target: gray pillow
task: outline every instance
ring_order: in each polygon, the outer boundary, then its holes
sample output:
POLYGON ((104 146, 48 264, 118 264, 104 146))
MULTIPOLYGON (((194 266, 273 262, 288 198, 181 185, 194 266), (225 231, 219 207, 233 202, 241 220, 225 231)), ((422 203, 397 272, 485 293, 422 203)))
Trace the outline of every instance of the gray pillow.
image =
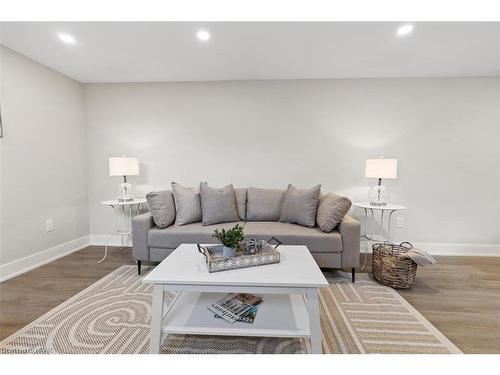
POLYGON ((197 189, 185 187, 175 182, 172 182, 172 187, 174 196, 176 211, 176 216, 175 225, 179 226, 195 222, 200 222, 202 218, 200 195, 197 189))
POLYGON ((237 209, 233 185, 228 185, 222 188, 210 188, 205 181, 200 184, 200 192, 202 212, 202 219, 203 225, 209 225, 227 222, 235 222, 240 220, 237 209))
POLYGON ((281 209, 285 193, 284 190, 268 189, 262 189, 250 187, 247 192, 247 210, 246 217, 247 221, 277 221, 280 219, 281 209))
POLYGON ((157 227, 161 228, 165 228, 171 225, 175 221, 176 213, 175 208, 174 197, 171 191, 159 191, 157 192, 151 192, 146 195, 146 199, 152 216, 155 223, 157 227))
POLYGON ((320 194, 321 185, 317 185, 309 189, 298 189, 289 183, 281 212, 280 222, 285 222, 294 223, 308 227, 314 227, 320 194))
POLYGON ((320 198, 316 219, 317 224, 322 232, 331 232, 342 220, 349 210, 352 204, 349 198, 336 195, 337 194, 329 193, 320 198))
POLYGON ((234 190, 237 208, 238 214, 241 220, 244 221, 246 220, 246 216, 247 196, 247 188, 235 188, 234 190))

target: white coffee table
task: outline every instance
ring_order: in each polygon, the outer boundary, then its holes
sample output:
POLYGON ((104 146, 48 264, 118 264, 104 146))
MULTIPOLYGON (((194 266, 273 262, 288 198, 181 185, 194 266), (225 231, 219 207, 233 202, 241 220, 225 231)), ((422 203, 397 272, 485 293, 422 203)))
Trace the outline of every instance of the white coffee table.
POLYGON ((327 287, 328 283, 306 246, 280 246, 281 263, 215 273, 208 273, 204 257, 199 253, 195 244, 182 244, 144 278, 142 282, 154 284, 150 353, 159 353, 161 333, 171 333, 212 335, 274 337, 295 337, 310 338, 312 353, 321 353, 321 337, 319 299, 318 294, 319 288, 327 287), (231 292, 239 292, 265 295, 253 324, 237 322, 231 324, 215 317, 206 307, 231 292), (174 302, 164 307, 164 291, 179 292, 174 302))

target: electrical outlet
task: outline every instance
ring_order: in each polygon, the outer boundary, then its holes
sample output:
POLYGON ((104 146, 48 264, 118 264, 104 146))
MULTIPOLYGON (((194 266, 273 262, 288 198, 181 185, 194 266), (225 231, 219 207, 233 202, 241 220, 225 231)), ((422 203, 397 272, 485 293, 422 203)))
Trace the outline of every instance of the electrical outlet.
POLYGON ((396 227, 400 228, 404 227, 404 218, 399 216, 398 215, 396 222, 396 227))
POLYGON ((45 223, 46 226, 46 230, 47 232, 54 231, 54 220, 52 219, 47 219, 45 223))

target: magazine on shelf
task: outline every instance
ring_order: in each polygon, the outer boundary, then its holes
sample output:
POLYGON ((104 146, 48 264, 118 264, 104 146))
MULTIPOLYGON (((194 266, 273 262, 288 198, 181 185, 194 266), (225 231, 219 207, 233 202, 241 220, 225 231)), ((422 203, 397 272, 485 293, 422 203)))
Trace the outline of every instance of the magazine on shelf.
POLYGON ((263 301, 262 297, 246 293, 231 293, 207 307, 208 309, 223 319, 231 323, 241 320, 242 321, 253 322, 256 311, 250 311, 259 305, 263 301))
MULTIPOLYGON (((250 324, 254 322, 257 313, 258 307, 259 306, 254 306, 249 310, 242 314, 237 321, 240 322, 246 323, 250 323, 250 324)), ((222 319, 222 317, 220 315, 216 314, 213 316, 216 318, 222 319)))

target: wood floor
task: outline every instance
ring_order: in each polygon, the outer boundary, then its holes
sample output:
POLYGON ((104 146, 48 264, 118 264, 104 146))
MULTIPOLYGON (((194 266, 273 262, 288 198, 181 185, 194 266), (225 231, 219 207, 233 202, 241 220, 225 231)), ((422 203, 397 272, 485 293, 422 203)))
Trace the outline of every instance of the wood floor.
POLYGON ((131 259, 131 248, 125 248, 121 250, 117 248, 111 248, 105 261, 99 264, 96 263, 103 256, 103 247, 88 247, 21 275, 0 283, 0 341, 52 309, 124 264, 135 264, 131 259))
MULTIPOLYGON (((399 292, 403 297, 465 353, 500 353, 500 258, 468 257, 437 257, 438 264, 424 268, 419 268, 416 283, 412 289, 399 292)), ((124 264, 132 264, 130 249, 111 248, 108 258, 100 264, 95 263, 102 257, 103 247, 89 247, 24 274, 0 283, 0 340, 5 338, 117 268, 124 264)), ((364 271, 370 271, 368 266, 364 271)))
MULTIPOLYGON (((402 296, 464 353, 500 353, 500 257, 436 257, 437 264, 430 266, 418 268, 416 282, 411 289, 398 291, 402 296)), ((371 267, 367 266, 364 271, 371 272, 371 267)), ((366 263, 371 265, 371 255, 366 263)))

